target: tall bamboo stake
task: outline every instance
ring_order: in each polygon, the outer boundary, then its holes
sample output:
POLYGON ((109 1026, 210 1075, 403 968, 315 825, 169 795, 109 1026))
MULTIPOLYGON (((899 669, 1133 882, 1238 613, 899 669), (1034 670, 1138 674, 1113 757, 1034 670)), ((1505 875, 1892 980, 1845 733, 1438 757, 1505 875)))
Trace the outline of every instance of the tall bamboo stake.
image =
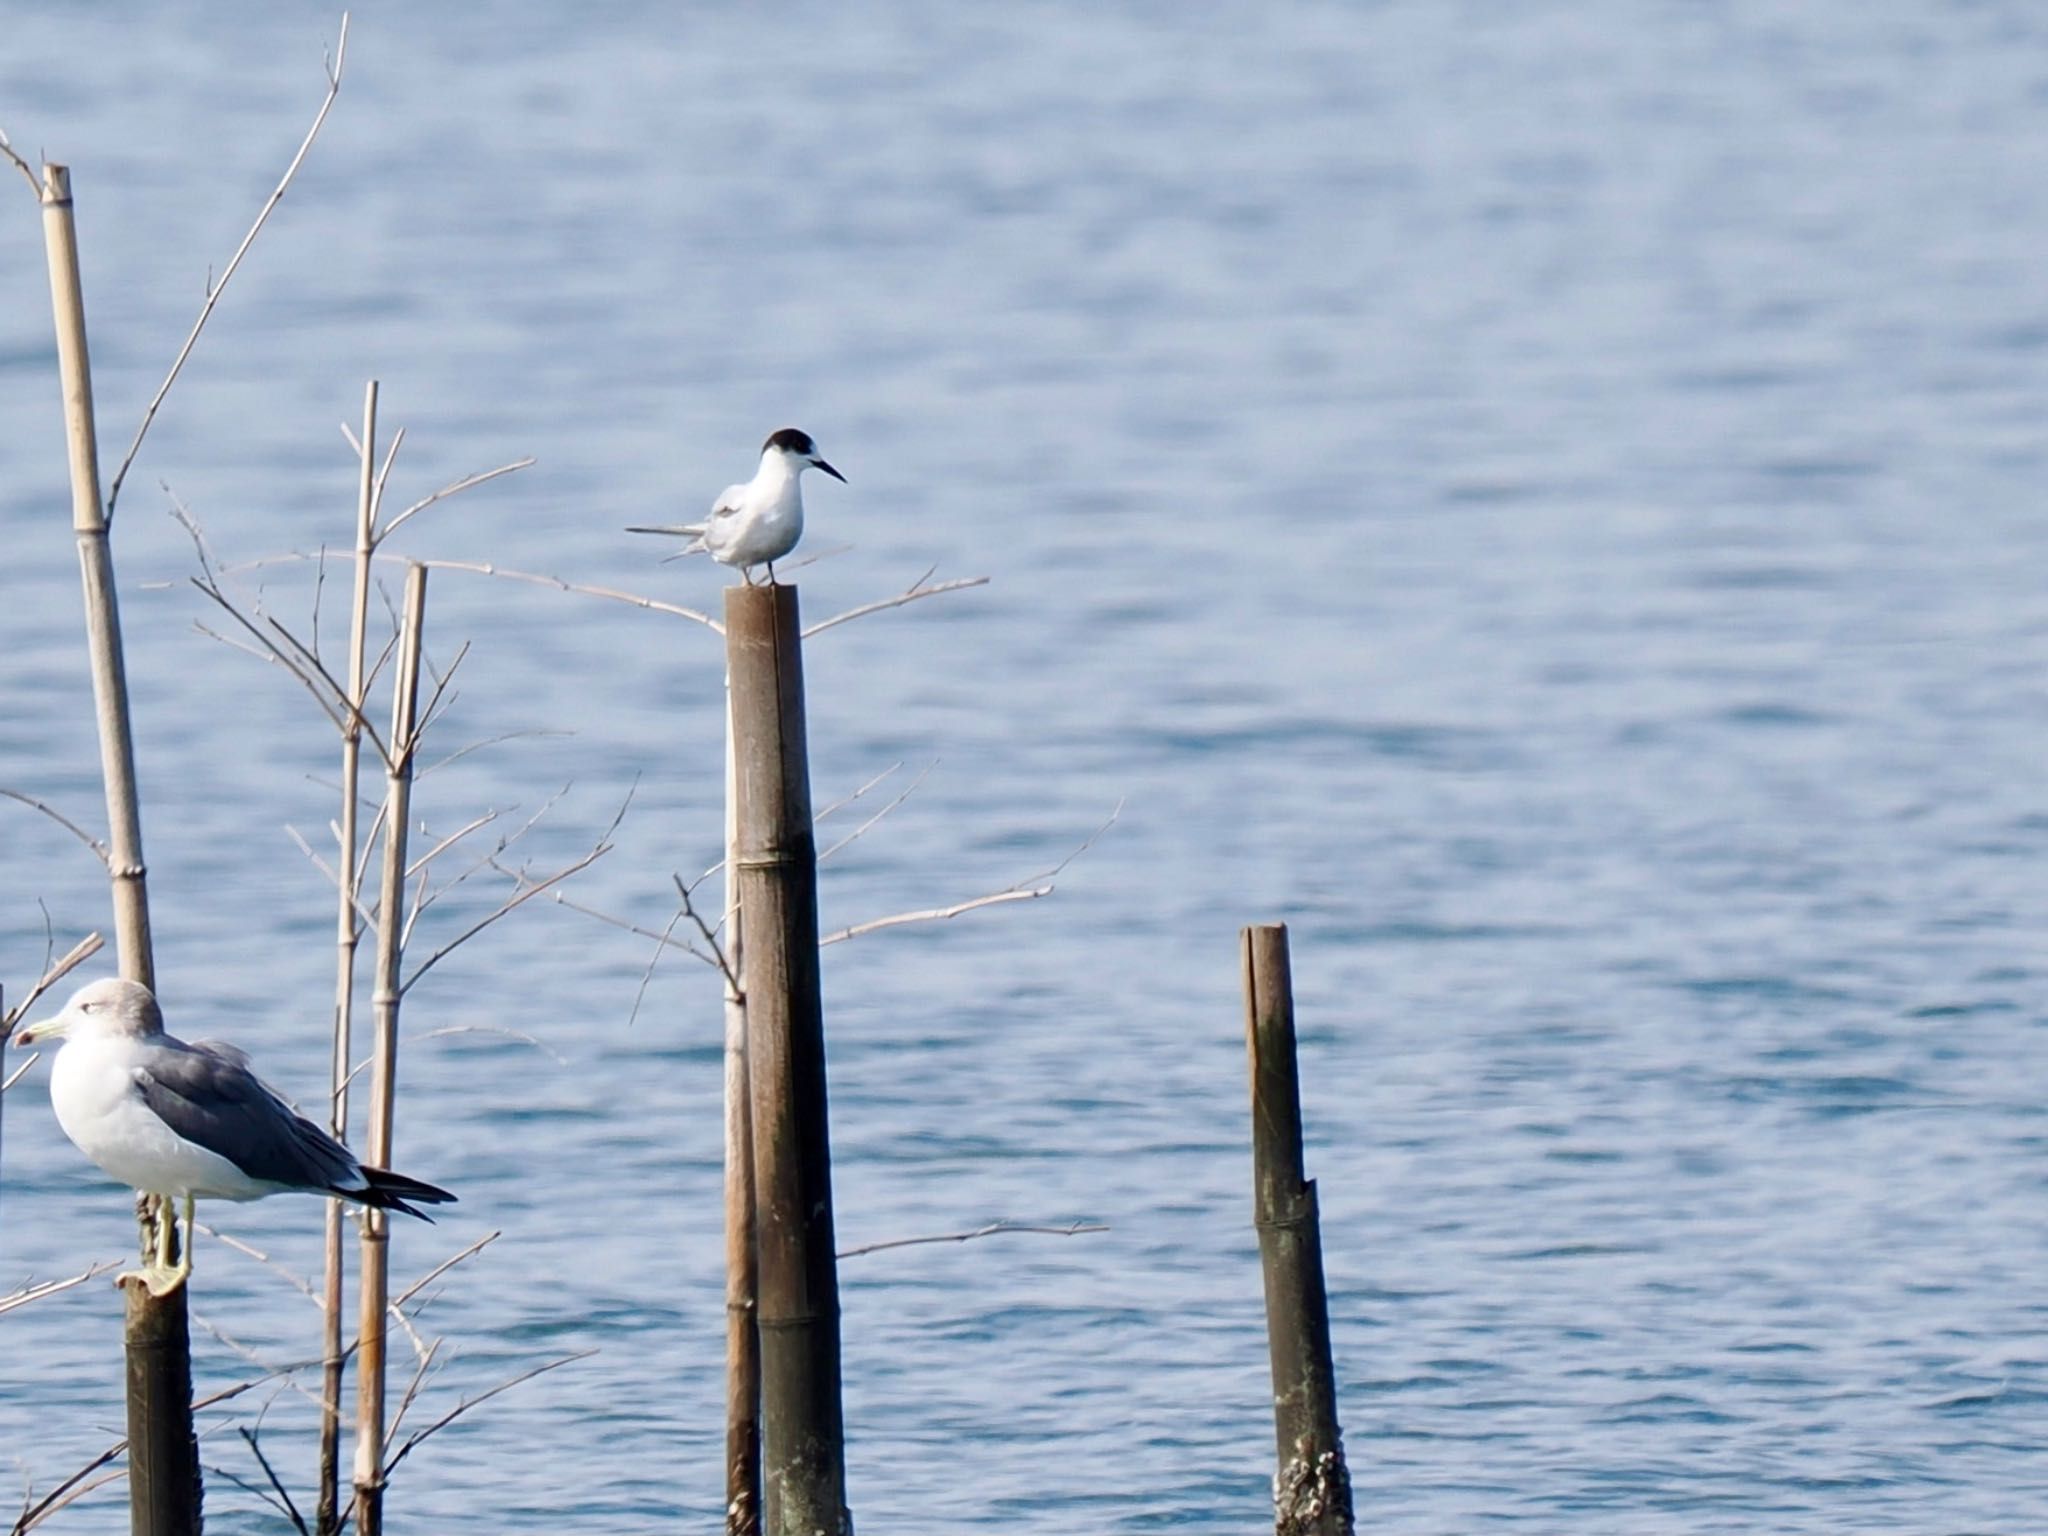
POLYGON ((1274 1494, 1276 1536, 1351 1536, 1353 1529, 1350 1483, 1339 1431, 1315 1185, 1304 1178, 1303 1141, 1287 929, 1278 924, 1249 926, 1241 932, 1241 947, 1253 1113, 1255 1213, 1264 1277, 1278 1460, 1274 1494))
POLYGON ((725 610, 739 814, 737 873, 746 941, 747 1053, 756 1184, 764 1530, 771 1536, 834 1536, 851 1528, 845 1497, 840 1342, 816 903, 816 850, 809 793, 797 595, 793 586, 729 587, 725 610))
MULTIPOLYGON (((391 1167, 407 848, 427 570, 416 562, 409 565, 403 612, 389 752, 373 1002, 375 1037, 364 1162, 377 1167, 391 1167)), ((358 1400, 353 1482, 356 1529, 363 1536, 381 1536, 384 1477, 386 1321, 388 1286, 388 1213, 369 1208, 362 1213, 357 1361, 358 1400)))
MULTIPOLYGON (((109 826, 107 854, 121 975, 154 989, 155 977, 126 678, 107 518, 101 500, 94 408, 69 168, 47 163, 43 168, 41 198, 68 443, 74 531, 79 551, 109 826)), ((136 1283, 126 1287, 127 1406, 132 1530, 138 1536, 184 1536, 200 1529, 202 1489, 191 1415, 189 1334, 184 1287, 158 1298, 136 1283)), ((167 1202, 154 1202, 154 1221, 174 1221, 167 1202)), ((149 1255, 152 1235, 146 1219, 141 1235, 143 1253, 149 1255)))
MULTIPOLYGON (((338 1141, 348 1141, 348 1086, 352 1069, 352 1022, 356 961, 361 929, 357 906, 361 713, 366 701, 366 641, 376 509, 376 441, 378 382, 372 379, 365 389, 348 662, 348 701, 351 707, 343 720, 337 882, 337 955, 331 1098, 331 1129, 338 1141)), ((340 1529, 339 1497, 342 1382, 345 1360, 343 1320, 344 1216, 341 1201, 326 1203, 322 1406, 316 1527, 321 1536, 334 1536, 340 1529)))
POLYGON ((758 1536, 760 1529, 760 1361, 756 1309, 756 1221, 745 997, 735 984, 745 965, 737 867, 741 818, 729 678, 726 743, 725 991, 724 1117, 727 1343, 726 1536, 758 1536))

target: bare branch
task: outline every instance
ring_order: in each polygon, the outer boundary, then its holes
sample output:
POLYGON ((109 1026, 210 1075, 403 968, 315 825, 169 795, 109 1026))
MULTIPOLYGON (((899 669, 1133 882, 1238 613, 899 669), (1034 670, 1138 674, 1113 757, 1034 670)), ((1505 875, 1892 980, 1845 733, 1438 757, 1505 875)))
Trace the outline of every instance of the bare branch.
POLYGON ((814 824, 823 822, 838 811, 857 801, 903 767, 903 762, 898 760, 847 795, 814 813, 814 824))
POLYGON ((78 942, 65 956, 46 968, 45 972, 16 1006, 0 1017, 5 1030, 0 1030, 0 1044, 4 1044, 15 1023, 27 1013, 41 997, 73 970, 99 952, 104 942, 100 934, 95 932, 78 942))
POLYGON ((386 1432, 383 1450, 387 1452, 396 1439, 398 1431, 428 1377, 429 1372, 438 1356, 444 1340, 437 1338, 418 1358, 415 1370, 386 1432))
POLYGON ((589 853, 538 882, 527 885, 429 956, 401 983, 400 994, 408 991, 435 965, 455 949, 535 896, 588 867, 611 850, 613 845, 603 841, 589 853))
MULTIPOLYGON (((493 563, 431 559, 417 562, 430 569, 452 570, 538 585, 564 592, 593 596, 630 605, 644 610, 669 614, 696 622, 722 636, 724 625, 702 611, 616 589, 568 581, 557 576, 506 569, 493 563)), ((277 564, 305 561, 313 557, 305 552, 290 552, 239 563, 230 569, 232 573, 277 564)), ((376 559, 397 562, 404 557, 379 554, 376 559)))
MULTIPOLYGON (((557 889, 550 893, 551 900, 558 905, 634 935, 655 941, 661 947, 678 949, 716 969, 717 961, 686 941, 672 937, 674 927, 681 921, 684 914, 678 909, 669 924, 659 932, 570 899, 557 889)), ((516 878, 523 878, 518 871, 500 865, 501 872, 516 878)))
POLYGON ((906 801, 938 765, 935 759, 894 799, 885 805, 854 830, 819 854, 817 862, 822 863, 862 836, 906 801))
POLYGON ((5 132, 0 130, 0 156, 5 158, 18 168, 28 182, 32 192, 40 203, 42 195, 42 189, 39 180, 34 171, 28 164, 13 148, 5 132))
POLYGON ((502 1235, 501 1231, 494 1230, 432 1268, 389 1303, 393 1307, 401 1307, 424 1288, 459 1264, 471 1257, 502 1235))
MULTIPOLYGON (((661 934, 657 936, 657 941, 642 975, 628 1019, 629 1026, 637 1021, 637 1017, 664 949, 670 945, 674 928, 681 921, 683 914, 680 909, 673 913, 661 934)), ((691 954, 698 954, 692 946, 683 945, 691 954)), ((556 893, 557 902, 563 899, 556 893)), ((606 917, 606 921, 617 921, 606 917)))
POLYGON ((300 1536, 311 1536, 307 1526, 291 1499, 287 1490, 261 1449, 256 1432, 246 1426, 238 1426, 238 1430, 266 1477, 285 1513, 300 1536))
POLYGON ((221 296, 294 177, 326 119, 340 89, 348 29, 348 14, 344 12, 331 65, 327 69, 328 90, 312 123, 293 158, 217 282, 209 282, 206 300, 168 373, 147 408, 136 433, 113 478, 107 500, 106 519, 111 523, 123 482, 156 415, 180 373, 221 296))
POLYGON ((31 1285, 0 1298, 0 1314, 83 1284, 115 1267, 116 1261, 109 1260, 96 1263, 83 1272, 65 1279, 31 1285))
POLYGON ((19 791, 0 787, 0 795, 31 807, 53 820, 92 850, 104 866, 110 857, 105 843, 94 836, 41 800, 19 791))
POLYGON ((494 564, 438 560, 420 562, 430 568, 455 570, 555 588, 560 591, 592 596, 625 603, 643 610, 666 613, 699 623, 722 636, 724 626, 701 611, 610 588, 571 582, 558 577, 505 569, 494 564))
POLYGON ((537 1037, 505 1026, 489 1025, 448 1025, 426 1031, 410 1038, 419 1041, 469 1034, 491 1035, 528 1045, 542 1052, 558 1065, 566 1067, 572 1063, 537 1037))
POLYGON ((973 910, 1012 902, 1037 899, 1053 893, 1052 881, 1114 825, 1124 807, 1120 801, 1107 820, 1070 853, 1050 869, 1002 890, 948 906, 895 914, 848 927, 821 938, 820 947, 888 928, 923 922, 947 920, 973 910))
POLYGON ((434 890, 428 890, 424 861, 407 871, 407 879, 417 870, 421 875, 421 887, 401 930, 401 948, 410 943, 413 932, 427 911, 448 894, 487 868, 503 873, 518 882, 526 878, 522 873, 508 868, 498 862, 500 856, 530 833, 533 829, 569 791, 571 785, 567 785, 554 793, 516 830, 500 837, 492 849, 474 860, 466 869, 434 890))
POLYGON ((680 899, 682 914, 689 918, 709 947, 733 997, 743 1005, 745 1000, 745 992, 713 930, 696 911, 691 899, 692 886, 686 885, 678 873, 671 877, 680 899))
POLYGON ((407 873, 408 878, 422 871, 437 857, 473 832, 495 821, 500 813, 495 809, 486 812, 452 834, 442 839, 424 855, 415 861, 407 873))
POLYGON ((575 731, 545 728, 530 728, 506 732, 471 743, 424 767, 415 770, 415 781, 425 778, 440 769, 447 767, 476 752, 511 741, 525 739, 563 738, 573 736, 575 731))
MULTIPOLYGON (((40 1058, 41 1053, 32 1051, 24 1062, 17 1067, 11 1076, 0 1082, 0 1094, 10 1090, 24 1077, 40 1058)), ((7 1032, 11 1034, 11 1027, 7 1032)))
POLYGON ((948 906, 899 913, 850 926, 820 938, 820 947, 889 928, 924 922, 943 921, 982 908, 1019 901, 1034 900, 1052 894, 1054 887, 1046 885, 1029 888, 1009 888, 948 906))
POLYGON ((195 1223, 198 1229, 217 1241, 274 1270, 316 1306, 323 1304, 310 1283, 268 1254, 237 1238, 220 1232, 205 1223, 195 1223))
POLYGON ((872 613, 900 607, 916 601, 950 592, 988 585, 991 578, 981 577, 953 579, 930 586, 923 585, 935 571, 933 567, 920 576, 907 590, 893 597, 865 604, 833 616, 808 627, 803 632, 803 638, 807 640, 838 625, 849 622, 872 613))
POLYGON ((593 1356, 598 1351, 591 1349, 566 1355, 521 1373, 471 1398, 465 1398, 451 1411, 424 1429, 415 1433, 388 1461, 384 1470, 387 1476, 421 1443, 471 1410, 499 1394, 536 1377, 561 1367, 593 1356))
POLYGON ((408 520, 437 502, 473 487, 533 465, 537 460, 532 456, 527 456, 489 470, 468 476, 446 486, 406 508, 376 533, 374 543, 381 544, 408 520))
POLYGON ((841 1260, 886 1250, 912 1246, 946 1243, 960 1243, 997 1235, 1014 1234, 1039 1234, 1065 1237, 1110 1231, 1106 1224, 1077 1221, 1065 1226, 1045 1226, 996 1221, 975 1229, 951 1233, 881 1241, 842 1251, 835 1256, 841 1260))
POLYGON ((126 1475, 126 1467, 119 1468, 103 1477, 87 1481, 93 1474, 126 1452, 128 1441, 124 1438, 115 1442, 61 1482, 39 1502, 26 1509, 12 1528, 11 1536, 22 1536, 81 1497, 126 1475))

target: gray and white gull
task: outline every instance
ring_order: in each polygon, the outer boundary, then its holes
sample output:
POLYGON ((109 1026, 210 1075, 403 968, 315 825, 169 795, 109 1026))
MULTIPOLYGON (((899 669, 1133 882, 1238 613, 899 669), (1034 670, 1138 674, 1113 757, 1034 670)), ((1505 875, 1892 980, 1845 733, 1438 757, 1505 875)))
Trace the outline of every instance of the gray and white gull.
POLYGON ((447 1190, 385 1170, 366 1166, 325 1130, 301 1116, 251 1071, 246 1053, 220 1041, 182 1041, 165 1032, 160 1007, 147 986, 113 977, 81 987, 59 1013, 15 1032, 18 1048, 61 1039, 49 1083, 53 1109, 64 1133, 91 1161, 120 1182, 161 1199, 153 1262, 134 1275, 160 1297, 178 1289, 190 1274, 195 1199, 246 1201, 284 1192, 315 1193, 432 1220, 413 1203, 433 1205, 455 1200, 447 1190), (177 1262, 172 1263, 173 1201, 182 1202, 185 1231, 177 1262))

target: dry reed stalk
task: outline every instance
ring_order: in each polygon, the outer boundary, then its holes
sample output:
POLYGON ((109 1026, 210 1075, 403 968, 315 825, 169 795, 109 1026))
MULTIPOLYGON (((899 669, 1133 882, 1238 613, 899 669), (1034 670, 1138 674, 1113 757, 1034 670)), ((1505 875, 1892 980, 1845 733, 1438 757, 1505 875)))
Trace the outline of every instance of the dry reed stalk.
MULTIPOLYGON (((107 517, 101 498, 92 386, 69 172, 63 165, 45 164, 41 184, 45 237, 67 430, 74 533, 78 543, 109 826, 107 849, 120 973, 153 989, 155 979, 129 705, 107 517)), ((184 1536, 199 1529, 202 1488, 192 1424, 187 1300, 182 1287, 161 1298, 129 1285, 125 1328, 132 1530, 139 1536, 184 1536)), ((154 1221, 173 1220, 166 1202, 154 1201, 154 1221)), ((140 1239, 145 1255, 151 1248, 150 1222, 144 1221, 140 1239)))
MULTIPOLYGON (((408 569, 387 761, 387 784, 373 1003, 376 1030, 364 1161, 378 1167, 391 1166, 398 1019, 402 994, 401 969, 411 794, 427 572, 416 563, 408 569)), ((377 1209, 362 1213, 357 1362, 357 1418, 353 1481, 356 1527, 362 1536, 381 1536, 385 1464, 386 1307, 388 1292, 388 1214, 377 1209)))
POLYGON ((757 1326, 760 1334, 763 1528, 771 1536, 806 1536, 850 1530, 845 1495, 839 1306, 833 1226, 816 898, 816 844, 809 792, 798 607, 794 587, 773 585, 728 587, 725 608, 739 820, 735 868, 746 937, 747 1053, 756 1184, 757 1326))
POLYGON ((737 871, 738 838, 741 818, 730 679, 728 674, 726 732, 726 826, 724 924, 724 1173, 727 1334, 726 1415, 726 1536, 758 1536, 760 1529, 760 1348, 756 1314, 756 1200, 747 1045, 747 1001, 737 982, 745 964, 737 871))
MULTIPOLYGON (((358 904, 358 823, 362 711, 366 703, 366 640, 379 482, 375 458, 379 383, 370 379, 365 390, 347 668, 348 710, 341 727, 341 775, 337 862, 337 954, 330 1125, 337 1140, 348 1141, 348 1089, 352 1065, 352 1025, 356 962, 361 932, 358 904)), ((340 1458, 342 1381, 346 1357, 343 1320, 344 1214, 340 1201, 328 1201, 326 1213, 322 1401, 316 1525, 321 1536, 333 1536, 340 1530, 340 1458)))

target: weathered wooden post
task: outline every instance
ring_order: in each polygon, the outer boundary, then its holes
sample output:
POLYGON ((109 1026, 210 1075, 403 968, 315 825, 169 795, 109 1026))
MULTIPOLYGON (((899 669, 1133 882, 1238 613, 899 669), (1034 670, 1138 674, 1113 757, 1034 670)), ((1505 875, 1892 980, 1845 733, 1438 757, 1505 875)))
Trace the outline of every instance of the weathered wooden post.
POLYGON ((744 989, 756 1188, 757 1310, 762 1386, 763 1530, 770 1536, 837 1536, 852 1529, 845 1498, 840 1345, 816 902, 816 850, 809 792, 797 592, 791 585, 729 587, 725 607, 735 768, 741 817, 735 863, 745 935, 744 989))
POLYGON ((1245 927, 1241 939, 1253 1116, 1255 1215, 1263 1269, 1278 1458, 1274 1495, 1276 1536, 1351 1536, 1353 1522, 1349 1479, 1336 1412, 1335 1387, 1315 1185, 1304 1178, 1303 1141, 1287 929, 1276 924, 1245 927))
MULTIPOLYGON (((41 198, 69 452, 73 525, 79 551, 109 826, 106 860, 110 877, 121 975, 153 989, 155 982, 132 734, 108 523, 101 495, 92 386, 69 172, 63 165, 42 166, 41 198)), ((184 1286, 160 1298, 139 1283, 126 1286, 127 1415, 131 1526, 136 1536, 187 1536, 200 1530, 202 1487, 192 1422, 187 1300, 184 1286)), ((156 1201, 155 1221, 173 1221, 167 1203, 156 1201)), ((147 1220, 141 1237, 145 1258, 151 1246, 147 1220)))

